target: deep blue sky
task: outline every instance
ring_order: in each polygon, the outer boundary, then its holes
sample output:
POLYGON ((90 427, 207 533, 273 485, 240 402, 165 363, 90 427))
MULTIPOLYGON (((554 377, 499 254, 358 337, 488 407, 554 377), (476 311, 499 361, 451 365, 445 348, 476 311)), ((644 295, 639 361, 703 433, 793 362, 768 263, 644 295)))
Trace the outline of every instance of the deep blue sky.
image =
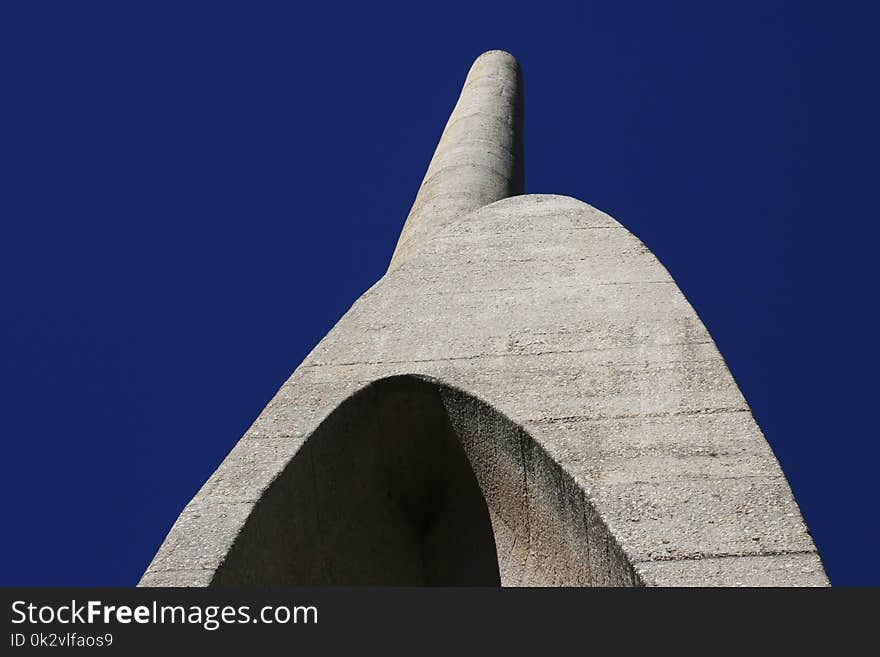
POLYGON ((835 584, 880 584, 876 430, 878 175, 880 96, 876 3, 812 2, 403 2, 397 3, 7 2, 0 7, 0 216, 2 220, 2 417, 0 585, 130 585, 136 582, 176 516, 295 367, 359 295, 383 273, 425 168, 472 59, 486 49, 503 48, 519 57, 525 76, 527 191, 570 194, 612 214, 643 240, 668 268, 711 331, 783 466, 835 584))

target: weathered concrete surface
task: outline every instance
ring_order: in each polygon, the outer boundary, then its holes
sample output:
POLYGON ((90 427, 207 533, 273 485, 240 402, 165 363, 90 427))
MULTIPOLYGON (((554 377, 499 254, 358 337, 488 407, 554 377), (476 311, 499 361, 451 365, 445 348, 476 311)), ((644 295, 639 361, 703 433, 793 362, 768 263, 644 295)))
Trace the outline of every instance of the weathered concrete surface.
MULTIPOLYGON (((301 364, 179 518, 141 581, 141 585, 193 585, 249 583, 486 583, 492 576, 483 510, 488 513, 500 580, 505 585, 827 585, 824 569, 782 472, 708 332, 664 268, 640 241, 609 216, 575 199, 550 194, 511 197, 465 210, 412 210, 390 271, 360 299, 301 364), (450 535, 469 537, 482 565, 465 567, 450 535), (391 473, 421 473, 402 486, 391 473), (444 498, 461 489, 444 514, 444 498), (379 499, 398 500, 383 512, 379 499), (373 519, 353 530, 354 518, 373 519), (419 453, 436 455, 420 465, 419 453)), ((501 84, 500 100, 521 95, 515 61, 507 54, 492 52, 477 61, 472 72, 486 70, 487 85, 516 79, 517 90, 501 84)), ((500 129, 487 141, 489 154, 498 140, 519 139, 500 129)), ((515 193, 519 188, 506 182, 491 194, 515 193)))
POLYGON ((524 192, 524 163, 522 137, 523 117, 522 79, 518 63, 509 53, 495 50, 485 53, 475 61, 466 79, 460 96, 445 127, 403 229, 391 261, 392 269, 409 250, 412 244, 419 243, 450 222, 492 202, 524 192))

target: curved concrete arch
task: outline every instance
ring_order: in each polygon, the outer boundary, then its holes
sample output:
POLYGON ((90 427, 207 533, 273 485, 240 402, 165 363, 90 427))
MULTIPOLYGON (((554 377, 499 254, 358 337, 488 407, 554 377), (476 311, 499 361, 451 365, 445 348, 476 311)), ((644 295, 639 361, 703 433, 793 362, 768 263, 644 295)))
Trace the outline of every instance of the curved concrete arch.
MULTIPOLYGON (((251 521, 274 492, 310 474, 289 475, 310 459, 298 457, 323 423, 362 389, 387 389, 387 382, 429 377, 444 405, 423 406, 424 417, 447 417, 450 432, 436 446, 457 437, 489 510, 501 584, 828 585, 826 573, 782 471, 706 328, 664 267, 638 239, 608 215, 574 198, 552 195, 513 195, 521 166, 508 160, 510 179, 499 185, 497 152, 517 153, 519 108, 521 78, 512 56, 494 50, 476 61, 480 81, 466 84, 458 107, 504 102, 513 131, 481 130, 479 121, 442 139, 436 151, 445 165, 466 164, 469 152, 485 158, 462 183, 462 167, 428 167, 432 181, 415 201, 388 273, 360 297, 280 389, 241 440, 181 514, 143 578, 141 585, 195 585, 253 580, 234 546, 246 544, 251 521), (493 138, 498 148, 475 147, 493 138)), ((306 524, 300 530, 286 529, 288 543, 310 534, 306 524)), ((296 513, 284 513, 289 522, 307 522, 296 513)))
POLYGON ((480 400, 463 391, 425 377, 401 375, 376 381, 355 392, 323 420, 257 500, 210 580, 213 585, 491 585, 522 583, 545 586, 637 583, 638 577, 575 483, 523 429, 480 400))

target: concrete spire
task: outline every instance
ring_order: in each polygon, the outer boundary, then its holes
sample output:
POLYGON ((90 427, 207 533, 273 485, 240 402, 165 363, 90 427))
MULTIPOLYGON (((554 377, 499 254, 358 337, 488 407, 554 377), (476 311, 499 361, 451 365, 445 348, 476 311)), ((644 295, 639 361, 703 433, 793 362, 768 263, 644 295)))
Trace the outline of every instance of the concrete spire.
POLYGON ((523 115, 523 89, 521 72, 516 59, 506 51, 492 50, 481 55, 473 64, 468 74, 457 102, 449 118, 404 226, 389 268, 394 269, 415 245, 441 227, 469 212, 501 199, 524 193, 524 171, 522 137, 523 115))

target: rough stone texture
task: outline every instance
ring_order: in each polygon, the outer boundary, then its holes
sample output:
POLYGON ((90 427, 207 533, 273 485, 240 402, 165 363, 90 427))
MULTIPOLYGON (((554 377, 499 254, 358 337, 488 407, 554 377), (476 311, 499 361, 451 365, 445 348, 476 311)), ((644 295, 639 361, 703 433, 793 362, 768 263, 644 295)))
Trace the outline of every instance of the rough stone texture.
POLYGON ((389 272, 360 298, 298 368, 177 520, 140 585, 188 585, 256 583, 490 583, 495 576, 504 585, 828 585, 822 564, 782 472, 711 337, 666 270, 637 238, 607 215, 573 198, 550 195, 509 196, 521 190, 521 82, 512 56, 492 50, 475 62, 406 224, 389 272), (476 556, 463 564, 462 544, 476 556))

